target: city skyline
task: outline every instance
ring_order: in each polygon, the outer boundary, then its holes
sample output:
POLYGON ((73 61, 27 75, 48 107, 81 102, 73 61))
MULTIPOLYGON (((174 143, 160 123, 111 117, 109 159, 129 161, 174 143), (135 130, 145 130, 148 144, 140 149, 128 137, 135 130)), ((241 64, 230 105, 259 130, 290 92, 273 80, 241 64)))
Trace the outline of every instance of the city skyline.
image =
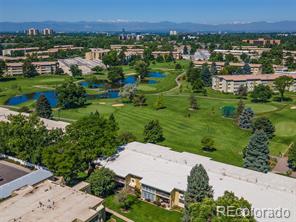
POLYGON ((296 6, 296 2, 291 0, 263 0, 259 1, 253 0, 246 1, 224 0, 225 1, 211 0, 206 1, 202 0, 195 1, 191 0, 178 1, 180 0, 164 0, 160 1, 152 0, 148 2, 141 2, 133 0, 127 0, 123 2, 118 0, 102 0, 98 1, 90 0, 75 0, 70 2, 67 0, 54 1, 44 0, 0 0, 0 21, 5 22, 60 21, 74 22, 79 21, 114 21, 118 22, 123 21, 140 21, 153 22, 168 21, 181 23, 182 22, 189 22, 205 24, 242 23, 261 21, 273 22, 280 21, 295 21, 296 17, 294 13, 296 6))

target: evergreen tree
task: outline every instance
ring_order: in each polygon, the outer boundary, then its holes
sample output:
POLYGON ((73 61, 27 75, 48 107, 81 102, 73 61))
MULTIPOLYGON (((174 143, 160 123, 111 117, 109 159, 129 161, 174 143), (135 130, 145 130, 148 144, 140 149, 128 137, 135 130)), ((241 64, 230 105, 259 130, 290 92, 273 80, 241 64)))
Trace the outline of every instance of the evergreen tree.
POLYGON ((190 98, 189 96, 190 109, 195 110, 199 109, 199 108, 196 97, 195 98, 194 94, 191 94, 190 98))
POLYGON ((243 85, 240 85, 236 93, 237 96, 238 94, 239 98, 243 98, 247 96, 248 90, 247 91, 247 86, 243 85))
POLYGON ((288 155, 288 163, 290 168, 294 170, 296 170, 296 144, 292 144, 289 150, 288 155))
POLYGON ((239 118, 239 127, 243 129, 251 129, 252 127, 252 119, 254 115, 254 113, 251 108, 246 108, 241 114, 239 118))
POLYGON ((51 119, 52 115, 52 110, 49 102, 45 96, 43 95, 41 95, 38 99, 36 103, 36 111, 37 115, 43 118, 50 119, 51 119))
POLYGON ((147 143, 156 143, 160 142, 164 140, 162 127, 160 125, 158 120, 151 120, 145 125, 144 132, 144 141, 147 143))
POLYGON ((38 74, 34 65, 29 62, 25 62, 23 65, 23 73, 24 77, 26 77, 30 78, 38 75, 38 74))
POLYGON ((261 172, 267 173, 270 169, 269 162, 269 153, 268 142, 268 138, 264 131, 262 130, 258 130, 257 129, 250 139, 248 146, 246 148, 244 155, 244 162, 243 167, 261 172))
POLYGON ((187 178, 187 187, 186 191, 184 195, 185 199, 185 205, 183 221, 186 222, 190 221, 189 214, 189 209, 190 205, 195 203, 200 202, 205 198, 212 198, 213 196, 213 191, 212 186, 209 185, 209 178, 207 173, 203 166, 201 164, 197 165, 196 165, 191 169, 190 174, 187 178))
POLYGON ((204 65, 201 70, 201 78, 205 86, 208 87, 212 85, 212 75, 208 67, 208 65, 204 65))
POLYGON ((73 77, 81 77, 82 75, 82 71, 83 70, 79 69, 78 65, 71 65, 70 67, 70 71, 73 77))
POLYGON ((212 76, 219 74, 218 73, 217 69, 216 64, 214 61, 211 65, 210 71, 212 76))
POLYGON ((242 67, 241 72, 241 74, 251 74, 252 73, 250 65, 248 63, 244 63, 246 64, 242 67))
POLYGON ((110 114, 109 119, 109 125, 111 128, 111 130, 116 131, 120 130, 119 129, 118 123, 116 121, 114 114, 112 114, 114 113, 110 114))
POLYGON ((265 117, 261 117, 256 119, 253 125, 253 132, 255 132, 257 130, 263 130, 265 132, 269 139, 270 139, 274 136, 275 128, 272 123, 268 118, 265 117))
POLYGON ((239 123, 240 117, 243 112, 245 108, 245 106, 244 102, 240 99, 237 106, 236 113, 236 120, 239 125, 239 123))

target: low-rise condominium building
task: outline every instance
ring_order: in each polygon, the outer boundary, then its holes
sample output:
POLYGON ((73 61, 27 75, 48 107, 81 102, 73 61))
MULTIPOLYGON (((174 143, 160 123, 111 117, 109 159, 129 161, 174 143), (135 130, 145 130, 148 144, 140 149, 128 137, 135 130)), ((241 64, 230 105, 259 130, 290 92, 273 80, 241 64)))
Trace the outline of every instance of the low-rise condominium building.
MULTIPOLYGON (((249 92, 254 90, 254 87, 260 84, 267 85, 272 89, 274 89, 274 83, 273 85, 274 80, 280 77, 280 76, 284 76, 284 74, 280 74, 276 73, 278 74, 270 74, 248 75, 221 75, 213 76, 212 79, 212 87, 213 89, 221 92, 230 93, 236 93, 241 85, 246 86, 248 91, 249 92)), ((291 76, 294 80, 293 84, 287 90, 291 91, 292 92, 296 92, 296 74, 290 74, 286 76, 291 76)))
MULTIPOLYGON (((296 180, 288 177, 279 175, 272 173, 262 173, 214 161, 207 157, 202 156, 186 152, 179 152, 173 151, 169 148, 153 144, 145 144, 137 142, 133 142, 126 145, 112 158, 105 160, 98 160, 99 164, 114 171, 117 176, 117 181, 127 189, 138 191, 143 199, 151 201, 157 201, 169 207, 184 207, 184 193, 187 188, 187 178, 192 168, 197 164, 202 164, 208 173, 209 178, 209 182, 213 187, 215 199, 223 195, 225 191, 230 191, 234 192, 236 196, 245 198, 252 204, 253 208, 260 209, 272 209, 281 207, 289 210, 291 214, 287 221, 296 221, 296 180)), ((261 218, 256 218, 260 221, 278 221, 268 218, 265 220, 261 218)))
MULTIPOLYGON (((54 74, 55 73, 57 68, 58 68, 58 62, 53 61, 49 61, 47 62, 32 62, 32 65, 34 65, 37 72, 42 75, 50 74, 54 74)), ((23 64, 25 64, 21 62, 18 62, 14 63, 7 63, 6 66, 6 73, 4 73, 8 76, 13 76, 22 75, 23 73, 23 64)))
POLYGON ((20 222, 103 222, 105 217, 105 213, 102 199, 82 191, 80 185, 72 188, 64 185, 62 185, 50 180, 46 180, 38 184, 31 186, 26 186, 18 190, 16 190, 12 196, 0 202, 0 221, 7 222, 11 221, 20 222))

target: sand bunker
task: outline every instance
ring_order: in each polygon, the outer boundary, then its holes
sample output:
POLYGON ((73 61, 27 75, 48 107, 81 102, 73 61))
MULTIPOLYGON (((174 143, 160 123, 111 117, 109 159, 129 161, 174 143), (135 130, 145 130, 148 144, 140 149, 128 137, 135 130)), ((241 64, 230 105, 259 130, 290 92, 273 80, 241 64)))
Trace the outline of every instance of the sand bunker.
POLYGON ((121 103, 117 104, 114 104, 111 106, 116 107, 123 107, 125 105, 121 103))

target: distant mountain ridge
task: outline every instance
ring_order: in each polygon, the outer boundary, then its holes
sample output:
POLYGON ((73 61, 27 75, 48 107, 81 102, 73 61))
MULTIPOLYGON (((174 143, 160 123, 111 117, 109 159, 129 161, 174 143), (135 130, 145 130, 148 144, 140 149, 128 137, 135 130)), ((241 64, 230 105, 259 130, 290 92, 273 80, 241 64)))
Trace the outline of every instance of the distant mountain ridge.
POLYGON ((58 32, 118 32, 124 29, 129 32, 167 32, 170 30, 175 30, 179 32, 296 32, 296 21, 265 22, 238 23, 228 24, 220 24, 216 25, 192 23, 188 22, 183 23, 167 22, 134 22, 122 21, 106 22, 104 21, 88 22, 83 21, 79 22, 69 22, 47 21, 42 22, 0 22, 0 32, 21 32, 29 28, 33 27, 38 29, 42 29, 48 27, 53 29, 58 32))

